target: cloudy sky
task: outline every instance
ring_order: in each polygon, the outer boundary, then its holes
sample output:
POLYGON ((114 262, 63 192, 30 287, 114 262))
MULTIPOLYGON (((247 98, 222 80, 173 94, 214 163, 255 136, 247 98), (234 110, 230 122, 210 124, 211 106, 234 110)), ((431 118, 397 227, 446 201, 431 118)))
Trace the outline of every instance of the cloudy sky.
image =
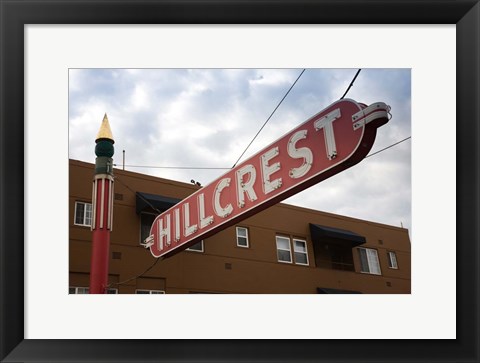
MULTIPOLYGON (((107 113, 115 140, 114 164, 122 168, 122 150, 125 150, 125 169, 132 171, 189 183, 193 179, 205 186, 220 176, 235 164, 253 138, 301 73, 303 69, 70 69, 69 74, 69 158, 94 163, 94 141, 104 115, 107 113), (203 169, 186 169, 192 167, 203 169)), ((411 229, 411 139, 366 158, 358 164, 284 201, 290 204, 411 229)), ((358 69, 306 69, 264 128, 239 161, 243 161, 341 97, 347 89, 358 69)), ((411 69, 362 69, 346 97, 366 104, 381 101, 391 106, 392 120, 378 130, 376 139, 370 155, 411 136, 411 69)))

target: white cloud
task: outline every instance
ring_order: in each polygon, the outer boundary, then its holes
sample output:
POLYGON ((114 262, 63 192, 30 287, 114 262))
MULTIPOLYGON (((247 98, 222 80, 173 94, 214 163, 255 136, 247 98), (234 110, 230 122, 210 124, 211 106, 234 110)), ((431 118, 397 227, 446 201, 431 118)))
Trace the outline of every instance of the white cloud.
POLYGON ((137 84, 134 89, 134 91, 132 97, 132 106, 136 109, 140 109, 145 108, 149 106, 149 94, 145 87, 141 84, 137 84))
MULTIPOLYGON (((70 70, 69 109, 69 124, 70 158, 94 162, 94 140, 104 114, 107 112, 115 139, 116 154, 113 159, 121 165, 121 151, 126 150, 126 165, 165 166, 229 167, 236 161, 301 72, 297 69, 179 69, 95 70, 70 70)), ((361 162, 357 165, 287 200, 291 204, 389 224, 411 226, 410 142, 407 141, 361 162)), ((244 160, 338 99, 345 91, 357 69, 307 69, 242 158, 244 160)), ((366 69, 361 72, 347 96, 361 102, 370 103, 382 100, 392 106, 392 120, 378 131, 372 153, 411 135, 410 70, 389 69, 385 70, 366 69)), ((194 178, 204 185, 223 174, 225 170, 191 170, 126 167, 130 170, 187 182, 194 178)))

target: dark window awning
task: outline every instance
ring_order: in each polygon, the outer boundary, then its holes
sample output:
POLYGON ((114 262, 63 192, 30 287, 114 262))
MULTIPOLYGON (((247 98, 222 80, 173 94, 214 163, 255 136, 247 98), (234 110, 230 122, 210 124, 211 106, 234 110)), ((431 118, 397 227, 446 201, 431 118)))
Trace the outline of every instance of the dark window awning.
POLYGON ((362 293, 358 291, 346 290, 337 289, 329 288, 325 288, 317 287, 317 293, 320 294, 360 294, 362 293))
POLYGON ((310 224, 310 230, 313 242, 318 242, 327 239, 331 243, 335 243, 347 245, 351 245, 353 247, 366 243, 366 238, 356 233, 346 230, 314 224, 310 224))
POLYGON ((138 214, 145 210, 154 211, 158 210, 158 211, 162 212, 170 208, 182 200, 180 199, 172 198, 159 195, 149 194, 148 193, 136 192, 136 213, 138 214))

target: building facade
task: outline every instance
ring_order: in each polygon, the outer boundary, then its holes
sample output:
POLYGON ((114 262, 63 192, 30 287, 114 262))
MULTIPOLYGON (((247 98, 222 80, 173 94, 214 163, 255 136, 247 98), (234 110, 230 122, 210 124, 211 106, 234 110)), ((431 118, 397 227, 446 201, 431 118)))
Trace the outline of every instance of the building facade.
MULTIPOLYGON (((147 237, 154 217, 200 188, 196 185, 159 178, 119 169, 114 169, 113 226, 110 239, 108 293, 142 294, 187 293, 280 294, 352 293, 385 294, 407 294, 411 292, 411 247, 407 229, 279 203, 192 246, 188 249, 166 259, 156 259, 140 243, 147 237)), ((87 293, 89 284, 92 232, 90 228, 92 217, 92 190, 93 164, 70 160, 69 165, 69 293, 87 293)))

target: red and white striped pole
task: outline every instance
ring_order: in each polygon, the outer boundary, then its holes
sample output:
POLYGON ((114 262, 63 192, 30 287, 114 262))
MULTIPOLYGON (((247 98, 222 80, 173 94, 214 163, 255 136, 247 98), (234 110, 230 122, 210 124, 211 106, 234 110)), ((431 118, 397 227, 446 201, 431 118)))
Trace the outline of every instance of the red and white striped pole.
POLYGON ((105 294, 108 283, 109 249, 113 220, 113 198, 114 188, 113 167, 114 141, 106 113, 99 131, 97 135, 96 141, 95 153, 97 157, 95 163, 95 173, 93 181, 92 202, 92 211, 93 211, 91 228, 92 232, 92 248, 90 278, 90 294, 105 294))

